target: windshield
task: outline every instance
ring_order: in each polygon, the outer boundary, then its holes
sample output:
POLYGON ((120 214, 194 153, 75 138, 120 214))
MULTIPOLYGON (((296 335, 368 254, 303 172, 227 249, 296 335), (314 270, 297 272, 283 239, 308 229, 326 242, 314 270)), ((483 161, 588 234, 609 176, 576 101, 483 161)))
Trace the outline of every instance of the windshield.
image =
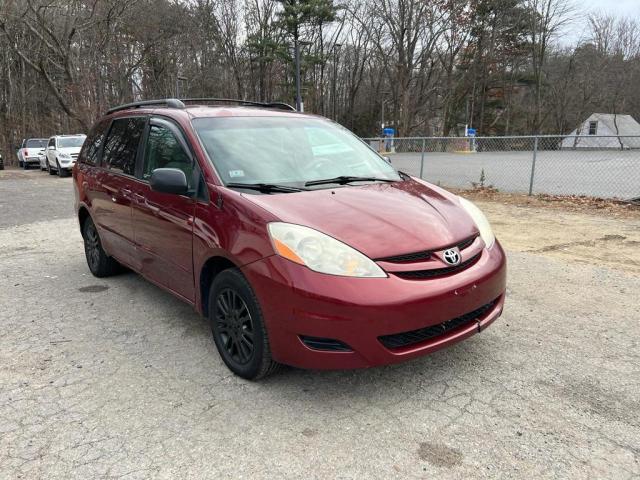
POLYGON ((344 176, 379 178, 389 180, 401 180, 394 168, 386 162, 349 131, 331 122, 319 119, 281 117, 220 117, 193 119, 193 125, 224 183, 261 183, 303 186, 306 182, 344 176))
POLYGON ((66 148, 81 147, 86 137, 84 136, 79 136, 75 137, 59 137, 57 140, 58 148, 66 148))
POLYGON ((26 141, 25 148, 45 148, 47 143, 47 139, 30 139, 26 141))

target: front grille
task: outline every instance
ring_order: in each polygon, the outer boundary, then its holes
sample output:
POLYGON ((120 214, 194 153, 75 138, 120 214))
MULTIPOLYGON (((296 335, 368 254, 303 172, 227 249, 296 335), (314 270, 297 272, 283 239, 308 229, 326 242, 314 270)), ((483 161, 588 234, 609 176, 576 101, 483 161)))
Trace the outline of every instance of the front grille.
POLYGON ((326 351, 343 352, 351 352, 352 350, 349 346, 342 342, 338 340, 326 338, 303 336, 301 334, 300 338, 303 343, 310 348, 316 350, 326 351))
POLYGON ((469 247, 475 240, 478 236, 473 236, 457 244, 437 250, 429 251, 423 251, 404 254, 397 255, 376 259, 376 261, 394 263, 402 263, 417 262, 429 260, 435 251, 444 250, 448 248, 457 247, 461 251, 469 247))
POLYGON ((481 253, 480 253, 463 262, 455 266, 434 269, 398 272, 391 272, 394 274, 402 278, 409 279, 424 279, 456 273, 470 266, 480 258, 481 253))
POLYGON ((418 252, 399 255, 377 259, 377 261, 396 263, 412 262, 425 261, 431 257, 432 253, 429 251, 418 252))
POLYGON ((490 311, 497 304, 497 299, 473 311, 456 318, 443 322, 439 324, 411 331, 378 337, 379 341, 387 348, 391 349, 395 349, 417 344, 442 335, 454 329, 470 324, 490 311))
POLYGON ((474 236, 472 237, 471 237, 458 244, 457 246, 459 249, 461 251, 471 246, 477 237, 478 236, 474 236))

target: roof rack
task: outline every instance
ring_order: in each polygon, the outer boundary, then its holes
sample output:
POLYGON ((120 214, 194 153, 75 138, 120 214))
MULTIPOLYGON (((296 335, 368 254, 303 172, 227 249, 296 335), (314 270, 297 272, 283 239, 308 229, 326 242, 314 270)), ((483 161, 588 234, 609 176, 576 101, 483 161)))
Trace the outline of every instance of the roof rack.
POLYGON ((181 99, 182 102, 187 103, 201 103, 205 102, 218 103, 236 103, 240 105, 255 106, 262 108, 270 108, 286 110, 295 111, 295 107, 283 102, 258 102, 254 101, 225 98, 187 98, 185 99, 181 99))
POLYGON ((196 98, 178 99, 171 98, 167 99, 149 100, 129 103, 114 107, 108 110, 107 115, 118 111, 135 108, 141 108, 149 106, 165 106, 169 108, 182 109, 186 108, 186 103, 235 103, 244 106, 254 106, 262 108, 269 108, 293 111, 296 111, 294 107, 288 104, 281 102, 270 102, 268 103, 245 100, 222 98, 196 98))

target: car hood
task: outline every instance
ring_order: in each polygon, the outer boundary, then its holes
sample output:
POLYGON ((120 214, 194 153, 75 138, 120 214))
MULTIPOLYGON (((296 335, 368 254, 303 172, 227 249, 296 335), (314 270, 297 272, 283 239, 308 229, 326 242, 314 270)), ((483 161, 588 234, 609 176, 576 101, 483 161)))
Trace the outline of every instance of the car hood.
POLYGON ((331 236, 355 248, 371 258, 381 258, 400 254, 439 249, 459 242, 477 233, 477 229, 471 218, 456 200, 455 196, 439 188, 417 180, 412 179, 401 182, 371 184, 288 194, 262 195, 242 194, 246 199, 268 211, 282 221, 308 226, 331 236))
POLYGON ((73 154, 77 154, 80 152, 81 148, 82 147, 65 147, 63 148, 58 148, 57 151, 61 153, 73 154))

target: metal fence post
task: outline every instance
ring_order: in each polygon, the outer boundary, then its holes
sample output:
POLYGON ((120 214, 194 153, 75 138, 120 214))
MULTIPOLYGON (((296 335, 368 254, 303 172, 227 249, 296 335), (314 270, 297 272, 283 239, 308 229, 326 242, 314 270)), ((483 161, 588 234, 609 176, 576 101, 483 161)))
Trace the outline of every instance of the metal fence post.
POLYGON ((424 137, 422 140, 421 165, 420 163, 420 179, 423 179, 424 162, 425 156, 426 140, 424 137))
POLYGON ((536 162, 538 149, 539 138, 537 135, 534 140, 534 146, 532 163, 531 170, 530 182, 528 195, 531 196, 533 191, 533 187, 535 171, 536 162))

